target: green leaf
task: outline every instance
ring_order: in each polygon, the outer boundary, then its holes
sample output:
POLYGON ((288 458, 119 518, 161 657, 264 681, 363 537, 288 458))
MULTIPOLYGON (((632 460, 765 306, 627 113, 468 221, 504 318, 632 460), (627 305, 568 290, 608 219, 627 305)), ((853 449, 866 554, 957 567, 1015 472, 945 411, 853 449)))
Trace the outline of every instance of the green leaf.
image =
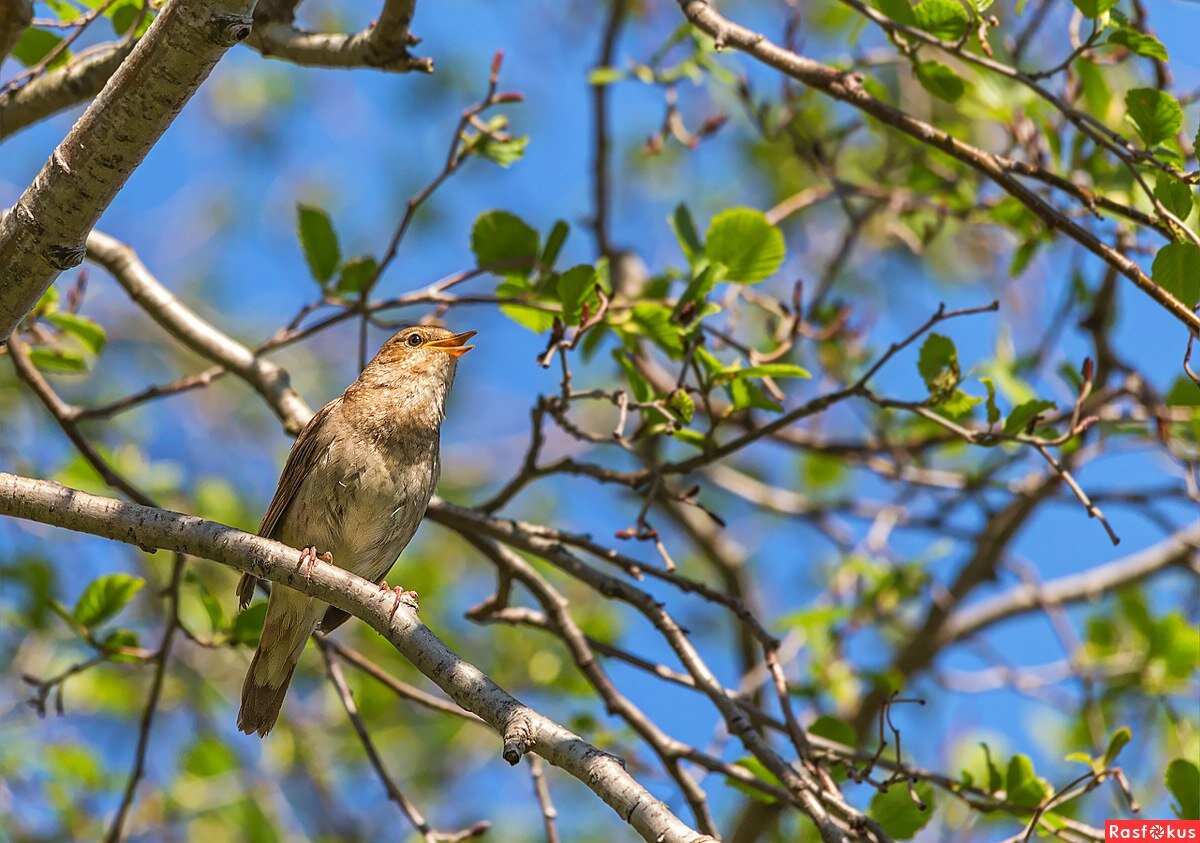
POLYGON ((87 372, 89 368, 88 361, 78 352, 48 347, 32 347, 28 349, 28 357, 40 371, 53 373, 75 374, 87 372))
POLYGON ((933 815, 934 793, 932 786, 925 782, 920 782, 914 785, 914 789, 923 806, 914 801, 904 782, 895 782, 884 792, 877 792, 872 799, 867 812, 870 817, 879 823, 888 834, 897 839, 910 839, 929 822, 933 815))
POLYGON ((1159 285, 1171 293, 1189 308, 1194 308, 1200 300, 1200 247, 1192 243, 1177 242, 1164 245, 1156 255, 1152 265, 1152 279, 1159 285))
MULTIPOLYGON (((783 787, 779 779, 756 758, 751 755, 736 762, 735 765, 749 771, 759 780, 779 788, 783 787)), ((732 777, 726 777, 726 783, 755 800, 764 804, 774 804, 778 801, 773 797, 732 777)))
POLYGON ((918 371, 932 394, 943 391, 956 383, 960 375, 960 369, 955 346, 952 340, 945 336, 931 333, 922 344, 917 363, 918 371))
POLYGON ((815 720, 806 730, 809 734, 820 736, 852 748, 857 746, 856 734, 853 726, 844 720, 828 715, 823 715, 815 720))
POLYGON ((914 9, 915 25, 938 38, 955 42, 964 35, 969 24, 969 20, 966 10, 958 0, 921 0, 914 9))
POLYGON ((913 67, 914 74, 921 86, 932 95, 949 102, 955 102, 961 97, 965 89, 964 81, 949 67, 936 61, 917 62, 913 67))
POLYGON ((230 643, 234 645, 243 645, 256 647, 260 638, 267 609, 267 601, 261 601, 250 606, 235 617, 230 634, 230 643))
POLYGON ((629 359, 618 350, 613 350, 613 356, 624 372, 634 399, 638 403, 651 402, 655 396, 654 390, 649 382, 637 369, 629 359))
POLYGON ((509 166, 522 158, 530 140, 529 135, 512 136, 501 139, 482 132, 472 140, 469 148, 472 152, 505 168, 509 166))
POLYGON ((367 255, 363 255, 348 259, 342 267, 336 290, 339 295, 348 296, 359 294, 375 276, 378 270, 378 265, 374 257, 367 255))
POLYGON ((1055 407, 1054 402, 1044 400, 1035 399, 1019 404, 1011 410, 1004 424, 1003 432, 1008 435, 1018 435, 1024 433, 1030 422, 1037 416, 1055 407))
POLYGON ((753 381, 743 378, 736 378, 727 385, 733 410, 760 409, 776 412, 782 412, 782 406, 768 397, 753 381))
POLYGON ((669 409, 686 424, 690 424, 694 417, 695 407, 695 402, 689 394, 681 389, 677 389, 669 395, 668 404, 669 409))
POLYGON ((182 769, 195 776, 205 778, 229 772, 239 767, 237 757, 227 745, 214 735, 206 735, 196 740, 184 753, 182 760, 182 769))
POLYGON ((471 246, 480 267, 489 268, 496 274, 517 275, 528 275, 539 253, 539 237, 536 231, 518 217, 505 211, 495 210, 480 215, 473 226, 471 234, 471 246))
POLYGON ((566 270, 559 276, 557 285, 558 293, 562 306, 562 320, 567 325, 577 325, 581 322, 584 303, 592 300, 594 305, 599 303, 595 295, 596 275, 595 268, 589 265, 578 265, 566 270))
MULTIPOLYGON (((62 42, 62 38, 48 31, 31 27, 25 29, 17 43, 11 51, 11 55, 26 67, 31 67, 41 61, 62 42)), ((63 50, 47 67, 52 70, 64 65, 71 57, 71 51, 63 50)))
POLYGON ((1175 799, 1177 803, 1172 806, 1177 818, 1189 820, 1200 820, 1200 769, 1190 761, 1180 758, 1172 761, 1167 767, 1164 778, 1166 786, 1175 799))
POLYGON ((761 211, 748 208, 734 208, 723 211, 714 217, 708 229, 704 251, 710 261, 723 264, 728 270, 727 280, 737 283, 753 283, 764 280, 777 270, 785 258, 784 238, 779 229, 769 223, 761 211))
POLYGON ((984 377, 979 379, 987 391, 986 404, 986 411, 988 424, 993 425, 999 421, 1001 413, 996 403, 996 389, 993 379, 984 377))
POLYGON ((954 420, 960 419, 966 416, 980 403, 982 399, 968 394, 961 390, 955 388, 938 401, 935 405, 942 415, 954 420))
POLYGON ((694 263, 699 256, 705 252, 693 219, 686 205, 680 202, 676 207, 668 221, 676 236, 682 250, 689 263, 694 263))
POLYGON ((106 342, 106 331, 101 325, 86 317, 67 311, 54 311, 43 315, 45 319, 79 340, 93 355, 99 355, 103 349, 106 342))
POLYGON ((569 233, 570 227, 564 220, 557 220, 553 226, 548 236, 540 257, 540 264, 548 269, 553 268, 563 245, 569 233))
POLYGON ((874 0, 875 4, 884 15, 898 23, 910 26, 916 26, 916 18, 912 7, 908 0, 874 0))
POLYGON ((138 23, 138 27, 133 37, 140 38, 148 30, 155 17, 154 9, 147 7, 145 16, 141 15, 142 0, 124 0, 124 2, 115 3, 105 14, 110 20, 114 33, 119 36, 125 36, 133 26, 138 23), (141 16, 141 22, 137 22, 141 16))
POLYGON ((1182 221, 1186 221, 1192 212, 1194 207, 1193 192, 1190 186, 1165 173, 1159 173, 1156 180, 1154 195, 1163 206, 1182 221))
POLYGON ((1122 26, 1112 31, 1106 43, 1124 47, 1134 54, 1149 58, 1160 60, 1165 62, 1169 60, 1169 55, 1164 45, 1155 37, 1129 26, 1122 26))
POLYGON ((114 574, 100 577, 89 584, 77 602, 72 612, 72 617, 86 628, 92 628, 115 616, 141 589, 145 583, 144 579, 126 574, 114 574))
POLYGON ((1098 18, 1106 12, 1114 8, 1117 4, 1119 0, 1073 0, 1074 4, 1086 18, 1093 19, 1098 18))
MULTIPOLYGON (((554 313, 527 305, 518 303, 506 303, 499 306, 500 310, 509 318, 518 324, 537 334, 543 333, 551 328, 555 317, 554 313)), ((533 287, 528 279, 520 275, 509 275, 497 286, 496 295, 501 298, 525 299, 531 301, 535 298, 533 287)))
POLYGON ((1074 762, 1081 763, 1090 767, 1094 768, 1094 760, 1089 754, 1082 752, 1073 752, 1066 755, 1064 760, 1074 762))
POLYGON ((1176 379, 1171 389, 1165 397, 1165 401, 1168 406, 1181 406, 1200 407, 1200 386, 1187 377, 1181 376, 1176 379))
POLYGON ((627 75, 626 71, 618 67, 606 66, 594 68, 588 75, 588 85, 599 86, 608 85, 623 80, 627 75))
POLYGON ((1006 772, 1005 787, 1008 801, 1022 807, 1034 808, 1041 804, 1043 800, 1053 792, 1049 784, 1037 776, 1032 763, 1028 756, 1020 753, 1011 758, 1006 772))
POLYGON ((340 254, 337 237, 328 214, 322 209, 313 205, 301 204, 297 206, 297 229, 299 240, 311 273, 315 280, 323 286, 331 279, 340 261, 340 254))
POLYGON ((119 653, 120 649, 135 649, 139 647, 140 641, 137 633, 126 629, 116 629, 104 637, 101 643, 101 647, 112 661, 134 663, 138 660, 135 656, 119 653))
POLYGON ((1105 767, 1111 766, 1122 750, 1130 741, 1132 737, 1131 730, 1127 727, 1121 727, 1113 732, 1110 739, 1103 757, 1103 763, 1105 767))
MULTIPOLYGON (((672 312, 672 320, 682 321, 682 316, 689 305, 699 305, 705 301, 715 285, 724 279, 727 273, 726 267, 722 264, 714 264, 702 260, 700 270, 690 282, 678 300, 672 312)), ((697 306, 688 322, 694 322, 701 313, 701 309, 697 306)))
POLYGON ((1179 131, 1182 125, 1183 113, 1179 103, 1167 92, 1149 88, 1139 88, 1128 91, 1125 97, 1128 118, 1147 147, 1153 146, 1173 138, 1179 131))
POLYGON ((731 380, 749 378, 771 378, 775 379, 792 378, 811 378, 811 374, 802 367, 790 364, 763 364, 740 368, 728 367, 719 374, 717 379, 719 383, 731 380))
POLYGON ((633 307, 631 323, 638 333, 648 338, 673 357, 678 357, 683 352, 683 342, 679 326, 672 321, 670 309, 658 304, 640 304, 633 307))

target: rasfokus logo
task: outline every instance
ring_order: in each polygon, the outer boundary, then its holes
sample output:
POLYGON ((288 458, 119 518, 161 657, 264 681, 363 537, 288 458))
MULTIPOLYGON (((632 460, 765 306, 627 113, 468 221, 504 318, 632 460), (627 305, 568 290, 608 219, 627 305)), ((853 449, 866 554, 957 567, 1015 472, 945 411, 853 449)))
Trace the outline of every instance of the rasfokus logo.
POLYGON ((1200 841, 1200 820, 1142 820, 1108 820, 1104 824, 1106 841, 1178 841, 1189 840, 1200 841))

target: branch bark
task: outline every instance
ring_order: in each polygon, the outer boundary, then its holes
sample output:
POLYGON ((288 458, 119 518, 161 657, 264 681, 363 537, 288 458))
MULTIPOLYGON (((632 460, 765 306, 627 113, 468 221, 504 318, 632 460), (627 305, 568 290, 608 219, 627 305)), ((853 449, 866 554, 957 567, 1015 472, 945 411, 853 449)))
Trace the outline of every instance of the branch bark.
POLYGON ((353 34, 309 32, 294 26, 295 0, 268 0, 257 5, 253 33, 246 43, 265 57, 282 59, 300 65, 338 68, 371 67, 392 72, 433 72, 432 59, 410 56, 407 48, 416 42, 409 31, 416 0, 386 0, 377 21, 363 31, 353 34))
POLYGON ((87 233, 228 48, 250 34, 252 0, 172 0, 54 152, 34 181, 0 223, 0 338, 6 338, 60 272, 83 261, 87 233))
POLYGON ((0 63, 7 57, 32 21, 33 9, 31 0, 0 0, 0 63))
POLYGON ((316 563, 308 576, 301 573, 296 561, 299 552, 279 543, 197 517, 97 496, 51 482, 0 473, 0 514, 71 529, 142 547, 160 548, 208 559, 308 594, 359 617, 382 635, 406 658, 464 709, 475 713, 504 738, 504 758, 512 765, 530 751, 566 771, 591 788, 646 840, 694 843, 713 840, 691 829, 631 777, 620 761, 515 699, 476 668, 463 660, 421 622, 414 611, 402 605, 392 615, 393 597, 376 585, 332 564, 316 563))
POLYGON ((254 353, 222 332, 181 303, 145 266, 131 247, 100 231, 93 231, 86 239, 87 257, 107 270, 149 316, 175 338, 191 350, 236 374, 258 391, 280 419, 290 434, 297 435, 314 413, 291 386, 288 374, 282 367, 254 353))
POLYGON ((41 76, 16 89, 0 95, 0 142, 22 129, 96 96, 134 47, 131 42, 122 41, 95 49, 73 59, 64 67, 41 76))
POLYGON ((997 622, 1041 607, 1062 605, 1098 597, 1121 587, 1141 581, 1168 567, 1190 564, 1194 571, 1200 572, 1200 522, 1195 522, 1171 537, 1143 551, 1085 571, 1040 584, 1026 583, 1010 591, 956 612, 947 621, 937 642, 938 646, 944 646, 969 636, 997 622))

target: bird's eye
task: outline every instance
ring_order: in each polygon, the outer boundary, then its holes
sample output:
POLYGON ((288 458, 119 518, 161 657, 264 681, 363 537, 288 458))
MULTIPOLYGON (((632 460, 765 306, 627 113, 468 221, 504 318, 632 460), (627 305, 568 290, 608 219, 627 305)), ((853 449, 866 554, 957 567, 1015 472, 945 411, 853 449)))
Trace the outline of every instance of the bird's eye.
POLYGON ((408 336, 406 343, 409 347, 414 348, 418 347, 422 344, 422 340, 419 335, 414 333, 408 336))

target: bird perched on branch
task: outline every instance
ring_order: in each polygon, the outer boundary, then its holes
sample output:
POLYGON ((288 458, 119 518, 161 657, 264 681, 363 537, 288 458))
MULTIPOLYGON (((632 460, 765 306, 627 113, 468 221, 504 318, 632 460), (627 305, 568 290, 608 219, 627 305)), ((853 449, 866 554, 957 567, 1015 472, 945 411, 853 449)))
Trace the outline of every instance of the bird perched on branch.
MULTIPOLYGON (((476 332, 453 334, 439 327, 418 326, 405 329, 390 338, 346 391, 316 413, 294 443, 258 534, 303 550, 297 566, 311 566, 319 558, 387 587, 383 578, 414 535, 432 496, 440 471, 440 429, 459 358, 474 346, 465 344, 476 332)), ((271 591, 261 638, 244 682, 237 728, 264 736, 273 728, 293 673, 307 639, 318 626, 327 633, 348 619, 347 613, 297 591, 278 586, 271 591)), ((239 608, 244 609, 251 600, 257 580, 246 573, 238 584, 239 608)), ((416 607, 416 593, 394 588, 397 609, 402 600, 416 607)))

